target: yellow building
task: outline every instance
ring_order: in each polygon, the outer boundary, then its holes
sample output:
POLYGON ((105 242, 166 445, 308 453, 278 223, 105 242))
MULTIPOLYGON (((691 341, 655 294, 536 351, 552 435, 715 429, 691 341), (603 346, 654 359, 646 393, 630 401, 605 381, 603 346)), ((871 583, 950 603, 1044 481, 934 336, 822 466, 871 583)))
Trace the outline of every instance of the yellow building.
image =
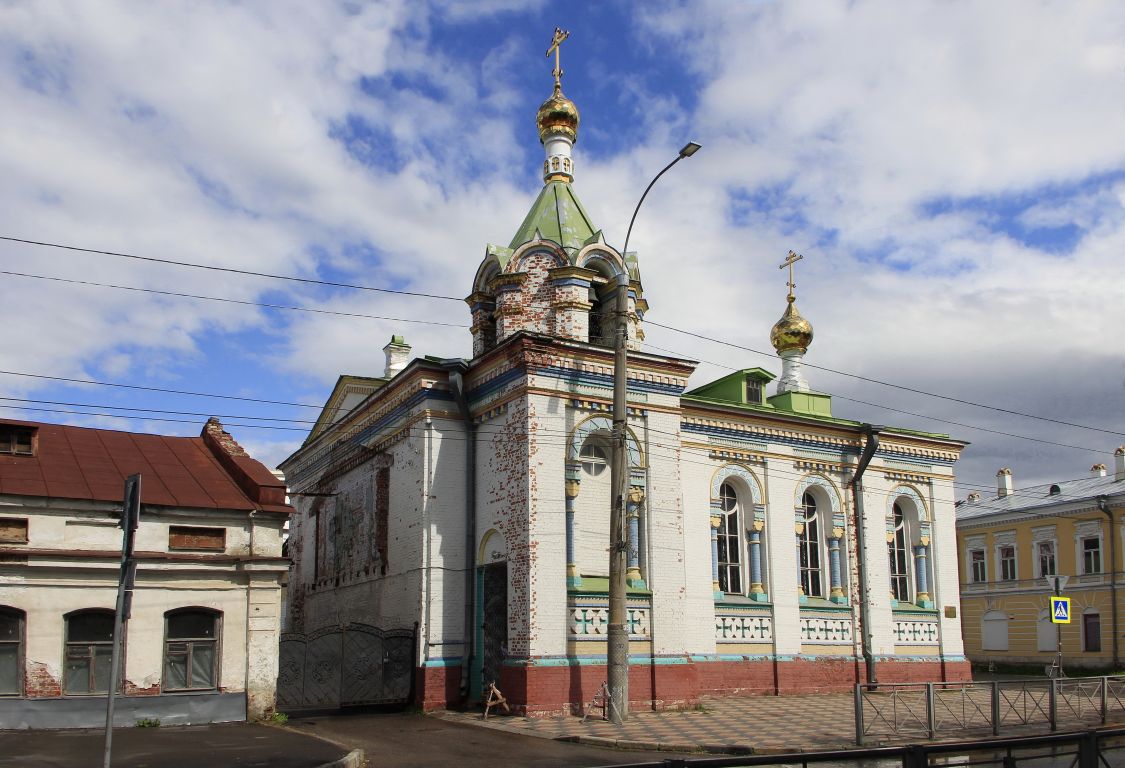
POLYGON ((1051 665, 1061 644, 1064 667, 1121 668, 1121 640, 1125 617, 1120 615, 1125 584, 1121 579, 1125 531, 1121 523, 1125 509, 1125 447, 1116 450, 1114 473, 1109 476, 1103 464, 1093 466, 1089 477, 1015 491, 1011 470, 1002 468, 997 475, 997 496, 988 499, 975 492, 957 506, 957 529, 965 652, 970 662, 1051 665), (1053 623, 1050 608, 1056 578, 1062 595, 1070 599, 1068 623, 1053 623))

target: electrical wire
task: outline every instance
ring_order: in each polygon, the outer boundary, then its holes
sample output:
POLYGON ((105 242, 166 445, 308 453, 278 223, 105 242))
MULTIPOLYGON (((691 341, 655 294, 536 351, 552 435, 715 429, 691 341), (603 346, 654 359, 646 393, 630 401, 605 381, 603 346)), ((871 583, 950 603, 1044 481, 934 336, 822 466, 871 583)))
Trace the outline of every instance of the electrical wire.
MULTIPOLYGON (((0 235, 0 240, 30 245, 101 255, 105 255, 184 267, 204 269, 266 278, 357 290, 373 291, 425 298, 459 301, 464 299, 444 295, 409 291, 259 272, 116 252, 0 235)), ((1096 427, 1038 415, 955 397, 814 364, 806 361, 803 365, 810 368, 920 395, 1015 416, 1117 436, 1125 437, 1125 432, 1096 427)), ((646 319, 648 325, 737 349, 773 358, 773 354, 768 352, 703 334, 646 319)))
POLYGON ((209 265, 89 248, 47 242, 0 235, 0 240, 44 247, 101 255, 105 255, 168 265, 193 268, 279 280, 298 282, 315 285, 385 293, 444 300, 462 301, 463 299, 442 295, 323 280, 253 271, 215 265, 209 265))
POLYGON ((469 328, 464 324, 406 318, 401 318, 322 309, 291 305, 284 305, 176 292, 147 288, 102 283, 4 270, 0 270, 0 275, 4 275, 87 286, 122 290, 182 298, 194 299, 281 310, 287 310, 355 318, 381 320, 408 323, 433 325, 458 328, 469 328))

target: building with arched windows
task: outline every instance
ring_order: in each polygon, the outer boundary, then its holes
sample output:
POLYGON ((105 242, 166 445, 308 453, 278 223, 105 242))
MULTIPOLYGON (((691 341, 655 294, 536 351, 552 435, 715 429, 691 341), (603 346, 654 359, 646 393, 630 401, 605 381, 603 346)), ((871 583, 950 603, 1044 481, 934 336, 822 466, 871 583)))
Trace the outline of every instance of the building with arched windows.
POLYGON ((681 706, 710 693, 777 693, 846 690, 860 681, 961 680, 969 673, 962 651, 952 497, 953 466, 965 444, 943 435, 865 425, 834 415, 830 395, 810 389, 801 362, 812 341, 812 326, 797 310, 793 294, 770 337, 780 358, 780 376, 752 367, 692 389, 687 385, 696 363, 644 350, 645 299, 638 256, 612 248, 578 199, 574 186, 579 113, 558 84, 536 116, 546 154, 542 190, 507 246, 489 245, 469 287, 472 359, 408 358, 404 340, 391 339, 383 378, 342 377, 304 446, 282 464, 297 510, 291 533, 290 626, 305 634, 353 622, 389 629, 417 626, 415 698, 432 708, 475 698, 493 680, 519 712, 560 712, 588 704, 606 677, 614 286, 628 284, 627 568, 630 693, 634 708, 681 706), (860 491, 852 483, 862 462, 866 468, 860 491))

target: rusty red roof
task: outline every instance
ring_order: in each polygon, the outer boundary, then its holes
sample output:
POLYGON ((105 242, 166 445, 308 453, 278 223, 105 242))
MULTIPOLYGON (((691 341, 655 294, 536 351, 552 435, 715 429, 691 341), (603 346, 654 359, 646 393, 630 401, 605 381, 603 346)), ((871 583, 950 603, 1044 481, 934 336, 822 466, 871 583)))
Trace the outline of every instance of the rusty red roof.
POLYGON ((167 506, 266 511, 289 513, 293 509, 285 503, 285 486, 265 466, 250 457, 214 418, 208 421, 199 437, 176 437, 5 419, 0 418, 0 426, 28 427, 35 431, 33 455, 0 454, 0 495, 36 496, 61 499, 122 501, 125 477, 138 473, 142 475, 142 504, 167 506))

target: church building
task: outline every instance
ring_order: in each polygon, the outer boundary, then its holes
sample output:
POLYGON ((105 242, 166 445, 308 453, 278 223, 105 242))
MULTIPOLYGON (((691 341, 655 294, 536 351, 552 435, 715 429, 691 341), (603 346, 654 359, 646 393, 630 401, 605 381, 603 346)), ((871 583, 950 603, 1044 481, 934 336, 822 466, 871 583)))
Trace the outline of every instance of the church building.
POLYGON ((801 367, 814 330, 798 310, 791 285, 782 316, 769 334, 780 359, 780 375, 752 367, 689 390, 694 361, 644 351, 645 298, 638 254, 615 251, 579 200, 575 185, 579 110, 562 92, 556 64, 554 91, 536 113, 545 154, 542 189, 507 245, 488 245, 467 290, 472 339, 472 359, 415 358, 402 336, 390 339, 384 377, 341 376, 305 444, 282 464, 296 511, 291 527, 290 629, 306 634, 355 622, 389 629, 415 626, 414 700, 429 709, 476 700, 493 680, 519 713, 548 714, 581 710, 606 680, 614 289, 620 275, 628 277, 627 594, 631 709, 691 706, 700 696, 846 691, 859 682, 967 680, 961 636, 952 468, 965 443, 943 435, 860 423, 834 415, 831 396, 811 388, 801 367))

